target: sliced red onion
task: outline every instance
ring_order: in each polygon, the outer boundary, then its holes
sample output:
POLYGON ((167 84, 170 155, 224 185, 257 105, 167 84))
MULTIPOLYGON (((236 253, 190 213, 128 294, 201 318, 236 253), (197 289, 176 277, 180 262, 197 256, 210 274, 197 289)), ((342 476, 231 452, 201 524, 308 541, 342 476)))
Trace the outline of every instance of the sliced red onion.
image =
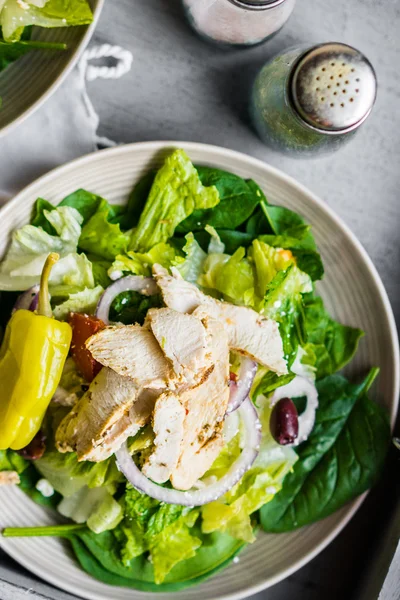
POLYGON ((233 487, 243 476, 253 463, 258 454, 261 437, 261 428, 256 409, 248 397, 238 410, 245 429, 245 445, 239 457, 232 465, 228 472, 220 479, 201 489, 185 491, 165 488, 154 483, 141 472, 133 460, 125 443, 116 453, 117 465, 119 469, 136 489, 155 499, 168 504, 177 504, 187 506, 200 506, 218 499, 233 487))
POLYGON ((17 310, 22 309, 33 311, 36 310, 38 302, 38 296, 40 288, 39 285, 35 285, 24 292, 18 297, 13 309, 13 313, 17 310))
POLYGON ((307 396, 307 404, 305 409, 298 419, 299 429, 298 436, 292 446, 297 446, 308 438, 314 426, 316 410, 318 406, 318 392, 313 381, 304 377, 297 375, 291 382, 276 389, 270 399, 270 405, 273 406, 280 400, 284 398, 295 398, 307 396))
POLYGON ((109 313, 111 305, 116 296, 123 292, 130 291, 135 291, 147 296, 158 294, 159 289, 154 279, 150 277, 134 276, 128 276, 119 279, 106 288, 99 301, 96 310, 96 316, 106 324, 109 324, 109 313))
POLYGON ((227 411, 228 414, 236 410, 249 395, 257 370, 257 363, 247 357, 242 357, 239 372, 237 377, 237 381, 230 381, 230 396, 227 411))

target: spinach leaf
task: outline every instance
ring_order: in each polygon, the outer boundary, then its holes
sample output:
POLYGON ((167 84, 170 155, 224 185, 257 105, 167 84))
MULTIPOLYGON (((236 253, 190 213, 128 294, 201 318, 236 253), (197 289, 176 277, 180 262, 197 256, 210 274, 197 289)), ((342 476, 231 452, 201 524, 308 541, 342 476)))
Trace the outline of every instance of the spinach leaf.
POLYGON ((204 166, 196 166, 202 184, 205 186, 215 186, 219 192, 220 202, 213 208, 196 210, 179 225, 177 229, 177 233, 184 234, 201 230, 208 224, 216 228, 231 229, 235 229, 247 220, 261 200, 261 194, 257 185, 249 182, 234 174, 221 170, 204 166))
MULTIPOLYGON (((225 229, 216 229, 217 233, 221 240, 225 245, 225 252, 228 254, 233 254, 241 247, 248 248, 254 239, 252 235, 245 232, 225 229)), ((203 250, 207 252, 211 236, 207 231, 204 230, 193 233, 195 238, 203 250)), ((181 250, 185 242, 184 238, 173 238, 170 242, 176 243, 178 248, 181 250), (183 241, 179 243, 181 239, 183 241)))
POLYGON ((353 357, 357 349, 360 338, 365 334, 362 330, 343 325, 332 319, 325 309, 321 298, 310 294, 303 297, 304 303, 304 311, 307 334, 307 340, 316 357, 317 378, 321 378, 334 373, 343 368, 353 357))
POLYGON ((132 560, 129 567, 124 567, 119 559, 117 542, 111 532, 106 532, 97 535, 86 531, 71 539, 74 552, 83 569, 94 577, 108 584, 129 587, 143 591, 156 592, 173 592, 197 584, 227 566, 244 547, 243 543, 225 534, 215 533, 206 535, 197 530, 195 534, 203 539, 203 544, 197 552, 195 556, 176 565, 163 583, 158 585, 154 583, 153 568, 145 554, 132 560))
POLYGON ((302 217, 296 213, 284 207, 269 205, 264 195, 259 208, 249 220, 246 225, 246 233, 247 233, 259 238, 266 243, 272 246, 290 250, 296 257, 299 268, 308 274, 314 281, 322 278, 324 273, 324 267, 313 236, 311 232, 311 227, 305 223, 302 217))
POLYGON ((158 308, 162 306, 162 300, 160 295, 156 295, 147 297, 137 292, 131 291, 126 291, 116 296, 111 305, 110 312, 110 320, 114 322, 120 322, 126 324, 134 324, 136 323, 143 324, 147 311, 151 308, 158 308))
POLYGON ((44 215, 44 210, 51 211, 56 207, 46 200, 42 198, 38 198, 35 203, 33 210, 33 215, 31 220, 31 224, 37 227, 40 227, 50 235, 57 235, 57 232, 44 215))
POLYGON ((127 228, 131 228, 137 225, 144 207, 148 198, 150 191, 157 173, 157 171, 153 170, 142 177, 134 187, 129 197, 126 214, 126 220, 124 224, 127 228))
POLYGON ((292 472, 286 476, 282 489, 271 502, 263 506, 260 512, 261 524, 265 531, 278 533, 293 530, 326 517, 363 492, 375 483, 382 469, 390 439, 390 429, 386 412, 378 405, 368 399, 367 392, 379 370, 373 368, 363 383, 357 385, 351 384, 343 377, 339 375, 330 376, 318 382, 319 404, 314 428, 308 440, 299 446, 298 451, 299 459, 295 464, 292 472))

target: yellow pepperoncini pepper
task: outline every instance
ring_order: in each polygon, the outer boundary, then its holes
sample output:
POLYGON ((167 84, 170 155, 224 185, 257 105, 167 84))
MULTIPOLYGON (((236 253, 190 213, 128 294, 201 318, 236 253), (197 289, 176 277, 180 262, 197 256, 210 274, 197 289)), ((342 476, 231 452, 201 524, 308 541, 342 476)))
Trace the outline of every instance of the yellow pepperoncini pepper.
POLYGON ((48 287, 48 282, 52 266, 59 260, 59 254, 52 253, 47 257, 41 277, 38 306, 36 313, 21 309, 14 312, 7 326, 0 353, 0 449, 11 448, 15 450, 25 447, 33 438, 40 428, 46 410, 59 383, 71 343, 72 331, 68 323, 58 321, 53 318, 48 287))

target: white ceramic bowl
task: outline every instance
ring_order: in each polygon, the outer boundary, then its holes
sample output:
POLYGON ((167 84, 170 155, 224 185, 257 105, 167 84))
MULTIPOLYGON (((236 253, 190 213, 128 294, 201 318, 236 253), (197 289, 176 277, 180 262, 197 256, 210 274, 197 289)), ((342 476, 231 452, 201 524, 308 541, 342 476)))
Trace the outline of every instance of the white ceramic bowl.
MULTIPOLYGON (((283 173, 248 156, 222 148, 193 143, 171 142, 153 142, 123 146, 86 156, 51 172, 29 186, 0 211, 0 256, 5 251, 11 230, 28 222, 35 199, 40 196, 54 203, 81 186, 101 195, 113 203, 124 202, 137 179, 150 169, 159 166, 164 156, 174 147, 183 147, 195 163, 207 164, 234 172, 245 178, 253 178, 262 187, 271 203, 282 205, 297 211, 311 224, 326 267, 326 276, 318 287, 330 311, 344 323, 363 328, 366 333, 356 357, 346 371, 351 376, 362 374, 374 364, 382 368, 378 383, 374 390, 375 399, 389 410, 393 424, 396 411, 399 388, 399 366, 398 343, 394 319, 388 299, 378 274, 367 254, 355 237, 337 216, 321 201, 305 188, 283 173)), ((239 561, 201 585, 172 595, 187 600, 239 599, 272 585, 294 572, 321 551, 341 530, 351 518, 364 498, 359 498, 323 521, 288 534, 270 535, 260 533, 256 542, 242 553, 239 561)), ((53 538, 0 539, 0 546, 20 563, 50 583, 83 597, 94 600, 138 600, 144 598, 146 594, 129 589, 107 586, 86 575, 76 563, 64 542, 53 538)), ((30 526, 53 523, 55 517, 36 505, 17 489, 0 489, 0 526, 30 526)), ((159 593, 156 598, 170 600, 171 594, 159 593)))
POLYGON ((0 109, 0 137, 8 133, 37 109, 54 93, 76 63, 81 53, 89 41, 101 12, 105 0, 89 0, 93 13, 93 22, 88 26, 82 26, 50 29, 37 27, 33 29, 33 39, 41 41, 56 43, 66 43, 69 48, 65 51, 59 51, 39 50, 30 52, 16 61, 6 69, 0 73, 0 94, 2 101, 2 105, 0 109))

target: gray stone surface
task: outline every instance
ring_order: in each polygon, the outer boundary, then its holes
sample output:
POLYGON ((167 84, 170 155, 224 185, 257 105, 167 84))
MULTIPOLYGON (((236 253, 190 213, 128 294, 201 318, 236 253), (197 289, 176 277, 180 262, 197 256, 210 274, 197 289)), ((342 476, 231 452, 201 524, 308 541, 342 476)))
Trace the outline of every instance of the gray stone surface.
MULTIPOLYGON (((119 142, 129 142, 162 139, 199 141, 228 147, 247 153, 284 170, 322 197, 347 223, 365 246, 383 279, 394 309, 396 318, 400 319, 400 263, 399 259, 400 175, 399 165, 400 147, 400 81, 398 76, 400 5, 397 0, 340 0, 325 2, 314 0, 299 0, 292 18, 283 31, 268 44, 244 51, 222 52, 196 38, 183 19, 178 0, 116 0, 107 2, 95 35, 95 42, 109 42, 130 49, 134 56, 132 71, 128 76, 110 85, 97 81, 89 85, 89 92, 102 122, 100 133, 119 142), (314 160, 298 160, 274 153, 263 145, 249 126, 247 118, 247 101, 250 84, 257 70, 270 55, 286 47, 301 42, 315 43, 333 40, 353 44, 368 56, 376 68, 379 82, 378 99, 372 115, 353 142, 335 155, 314 160)), ((398 475, 398 462, 393 455, 381 485, 373 491, 360 511, 339 537, 311 563, 285 581, 256 596, 258 600, 317 600, 356 599, 358 586, 368 570, 367 562, 383 532, 396 497, 394 480, 398 475)), ((33 589, 46 598, 61 600, 72 597, 39 582, 2 554, 0 560, 0 600, 19 600, 21 589, 33 589)), ((359 600, 370 600, 366 586, 359 600)))

